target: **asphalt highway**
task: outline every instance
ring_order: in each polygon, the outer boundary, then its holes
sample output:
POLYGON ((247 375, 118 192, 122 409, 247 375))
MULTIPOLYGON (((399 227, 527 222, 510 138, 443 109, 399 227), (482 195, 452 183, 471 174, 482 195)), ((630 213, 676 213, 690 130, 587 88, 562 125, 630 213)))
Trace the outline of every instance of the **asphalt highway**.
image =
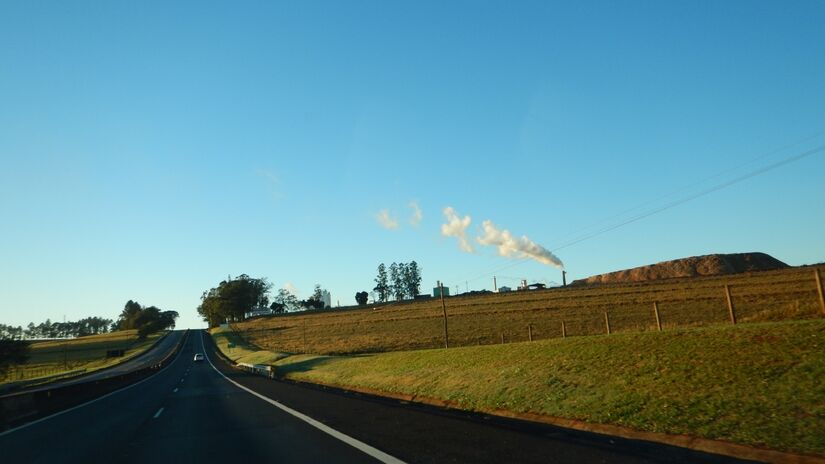
POLYGON ((198 331, 191 331, 176 361, 150 378, 86 404, 0 434, 2 461, 39 463, 70 462, 236 463, 257 462, 357 463, 364 462, 439 462, 500 463, 505 462, 578 463, 731 462, 735 460, 663 445, 621 439, 512 420, 404 404, 397 401, 268 379, 235 370, 219 358, 209 337, 198 331), (207 362, 192 362, 195 352, 206 352, 207 362))
POLYGON ((123 374, 158 362, 174 350, 183 335, 186 331, 180 330, 170 332, 149 349, 139 355, 113 366, 88 374, 51 383, 43 388, 50 388, 57 385, 68 385, 103 379, 123 374))

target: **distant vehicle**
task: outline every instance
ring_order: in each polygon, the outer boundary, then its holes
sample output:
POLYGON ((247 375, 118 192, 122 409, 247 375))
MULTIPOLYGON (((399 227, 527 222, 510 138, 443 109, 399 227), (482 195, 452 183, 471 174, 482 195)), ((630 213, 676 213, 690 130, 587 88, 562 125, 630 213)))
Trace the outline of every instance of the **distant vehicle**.
POLYGON ((204 355, 200 353, 196 353, 193 360, 196 362, 202 362, 204 359, 204 355))

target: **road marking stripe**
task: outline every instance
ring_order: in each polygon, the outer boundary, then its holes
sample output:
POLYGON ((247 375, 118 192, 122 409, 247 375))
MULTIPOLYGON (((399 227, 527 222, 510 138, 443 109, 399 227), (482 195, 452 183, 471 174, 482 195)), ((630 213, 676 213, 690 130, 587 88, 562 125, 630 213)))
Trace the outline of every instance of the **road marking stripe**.
POLYGON ((162 406, 155 414, 153 418, 156 419, 161 415, 164 410, 164 409, 162 406))
POLYGON ((81 404, 45 417, 27 423, 0 433, 0 437, 1 437, 51 419, 96 402, 139 385, 151 379, 159 374, 175 363, 180 357, 180 351, 176 356, 175 360, 162 369, 143 380, 114 391, 100 397, 81 404))
POLYGON ((173 393, 177 393, 178 392, 178 388, 175 388, 173 391, 173 393))
POLYGON ((203 340, 203 333, 201 330, 200 337, 203 351, 207 360, 213 369, 222 377, 239 388, 265 401, 287 413, 299 419, 345 443, 386 464, 405 464, 404 462, 367 444, 334 429, 312 418, 271 399, 248 388, 228 378, 214 366, 206 352, 203 340))

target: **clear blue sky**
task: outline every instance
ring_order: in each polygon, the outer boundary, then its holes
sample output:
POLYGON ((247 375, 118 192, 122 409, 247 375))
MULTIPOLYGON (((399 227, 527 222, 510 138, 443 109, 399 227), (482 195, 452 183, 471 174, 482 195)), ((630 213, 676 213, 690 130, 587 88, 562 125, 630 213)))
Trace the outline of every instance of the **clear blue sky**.
POLYGON ((555 252, 573 279, 684 256, 722 252, 764 251, 792 265, 825 261, 825 153, 821 152, 560 250, 574 236, 614 224, 825 143, 825 3, 820 1, 572 2, 380 2, 2 2, 0 16, 0 322, 14 324, 97 315, 115 318, 128 299, 181 312, 180 327, 201 326, 195 311, 201 293, 229 275, 267 277, 277 288, 290 282, 306 297, 316 282, 331 290, 333 302, 352 305, 356 291, 372 289, 377 263, 415 260, 422 266, 425 290, 441 279, 453 287, 490 288, 495 274, 500 285, 516 285, 518 280, 561 281, 557 267, 503 257, 477 241, 484 219, 555 252), (462 252, 456 239, 441 234, 445 206, 472 218, 465 234, 475 253, 462 252), (397 229, 382 228, 376 216, 384 209, 399 222, 397 229), (415 200, 424 215, 416 227, 408 223, 415 200))

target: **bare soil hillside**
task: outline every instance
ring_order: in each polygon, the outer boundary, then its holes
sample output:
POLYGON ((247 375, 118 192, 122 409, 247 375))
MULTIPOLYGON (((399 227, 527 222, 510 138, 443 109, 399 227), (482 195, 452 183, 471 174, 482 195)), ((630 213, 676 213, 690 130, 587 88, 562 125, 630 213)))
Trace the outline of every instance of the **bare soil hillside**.
POLYGON ((616 283, 626 283, 666 279, 705 276, 712 276, 781 269, 789 267, 788 265, 764 253, 752 252, 750 253, 722 254, 715 254, 678 259, 630 269, 592 276, 587 278, 574 281, 571 285, 582 285, 616 283))

